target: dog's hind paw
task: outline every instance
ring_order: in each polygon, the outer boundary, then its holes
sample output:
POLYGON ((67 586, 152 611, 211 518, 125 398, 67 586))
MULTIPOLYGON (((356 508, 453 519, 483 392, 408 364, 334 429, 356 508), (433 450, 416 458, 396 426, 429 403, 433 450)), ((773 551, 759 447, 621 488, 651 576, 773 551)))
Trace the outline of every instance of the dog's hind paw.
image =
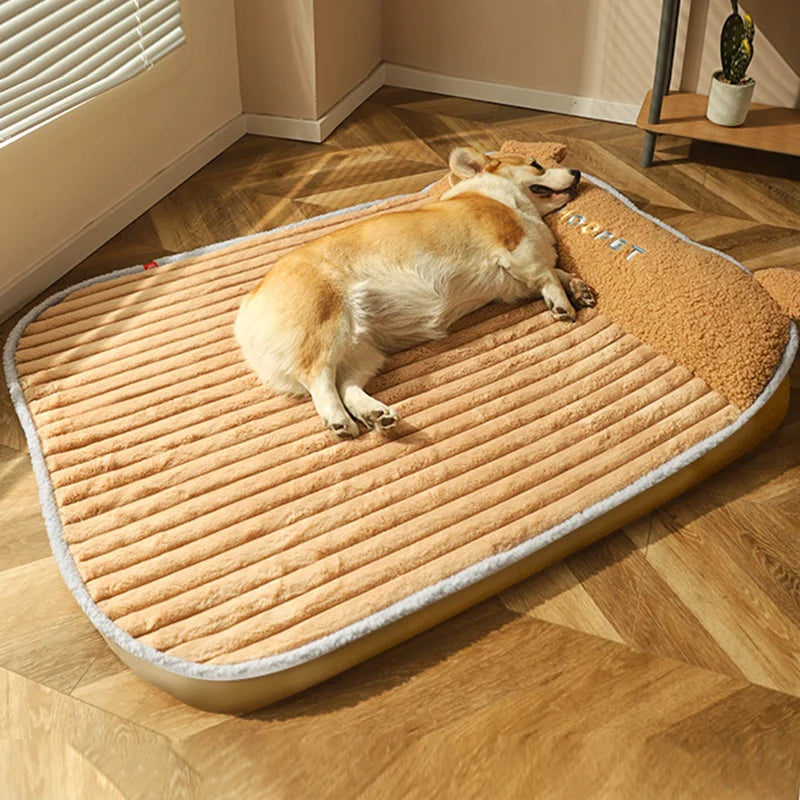
POLYGON ((385 406, 382 408, 377 408, 365 415, 364 422, 368 427, 374 430, 388 429, 394 426, 400 418, 394 409, 385 406))
POLYGON ((348 418, 348 420, 339 420, 326 421, 327 427, 341 439, 352 439, 358 437, 359 433, 359 429, 357 423, 353 420, 348 418))
POLYGON ((361 388, 351 386, 344 396, 344 403, 350 415, 364 424, 370 430, 383 430, 391 428, 397 423, 399 416, 395 410, 367 394, 361 388))
POLYGON ((577 308, 594 307, 596 303, 596 299, 592 289, 581 279, 574 277, 570 279, 568 286, 568 293, 573 303, 577 308))

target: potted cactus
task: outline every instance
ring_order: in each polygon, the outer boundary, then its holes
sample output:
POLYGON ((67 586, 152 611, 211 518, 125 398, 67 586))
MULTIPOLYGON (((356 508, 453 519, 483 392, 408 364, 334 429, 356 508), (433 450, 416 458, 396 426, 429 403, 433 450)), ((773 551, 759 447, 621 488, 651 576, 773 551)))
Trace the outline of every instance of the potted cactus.
POLYGON ((726 19, 722 29, 720 45, 722 69, 713 74, 706 115, 709 120, 717 124, 727 126, 739 126, 745 122, 755 85, 754 79, 745 75, 753 55, 753 40, 755 31, 753 21, 749 14, 745 13, 742 18, 739 13, 737 0, 731 0, 733 12, 726 19))

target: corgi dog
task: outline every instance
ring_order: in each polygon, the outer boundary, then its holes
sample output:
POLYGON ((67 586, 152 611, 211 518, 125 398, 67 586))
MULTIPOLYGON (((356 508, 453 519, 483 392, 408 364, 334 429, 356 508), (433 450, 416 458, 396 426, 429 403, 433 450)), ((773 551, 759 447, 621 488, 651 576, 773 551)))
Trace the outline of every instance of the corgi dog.
POLYGON ((387 354, 444 336, 452 322, 491 301, 512 302, 541 296, 557 321, 575 321, 575 307, 594 306, 593 292, 583 281, 557 268, 554 236, 542 216, 565 205, 575 194, 581 173, 562 167, 547 169, 528 157, 504 153, 487 156, 469 147, 458 147, 449 158, 451 188, 438 200, 413 210, 391 212, 360 221, 303 244, 279 259, 242 301, 233 330, 247 362, 264 384, 278 393, 309 394, 324 424, 340 438, 357 437, 360 423, 369 429, 389 429, 398 422, 398 412, 368 394, 363 387, 378 372, 387 354))

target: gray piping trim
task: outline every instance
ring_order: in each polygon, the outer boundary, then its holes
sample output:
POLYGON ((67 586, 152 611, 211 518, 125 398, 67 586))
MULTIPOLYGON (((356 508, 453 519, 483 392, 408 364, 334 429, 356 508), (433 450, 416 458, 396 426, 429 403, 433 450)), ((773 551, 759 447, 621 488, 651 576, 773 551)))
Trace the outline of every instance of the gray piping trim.
MULTIPOLYGON (((22 392, 14 356, 24 329, 45 310, 78 289, 143 270, 143 266, 136 266, 87 280, 53 295, 28 312, 13 329, 4 347, 3 360, 7 384, 27 440, 50 544, 63 577, 81 608, 101 634, 125 651, 158 667, 186 677, 212 681, 242 680, 279 672, 322 656, 441 599, 519 561, 590 521, 604 514, 673 474, 715 447, 747 423, 767 402, 788 372, 798 348, 798 330, 790 323, 790 337, 777 370, 758 398, 735 422, 605 499, 508 551, 487 558, 380 611, 315 641, 281 654, 231 665, 212 665, 197 663, 165 654, 139 642, 113 623, 99 608, 88 593, 62 535, 62 528, 52 486, 35 426, 22 392)), ((723 257, 749 273, 746 268, 730 256, 695 242, 656 218, 640 210, 615 189, 602 181, 587 175, 587 179, 610 193, 632 210, 657 224, 682 240, 723 257)), ((159 264, 169 263, 191 256, 203 254, 258 235, 252 234, 162 259, 159 264)), ((379 200, 322 215, 313 219, 327 218, 370 207, 385 201, 379 200)), ((284 230, 307 224, 304 220, 274 230, 284 230)))

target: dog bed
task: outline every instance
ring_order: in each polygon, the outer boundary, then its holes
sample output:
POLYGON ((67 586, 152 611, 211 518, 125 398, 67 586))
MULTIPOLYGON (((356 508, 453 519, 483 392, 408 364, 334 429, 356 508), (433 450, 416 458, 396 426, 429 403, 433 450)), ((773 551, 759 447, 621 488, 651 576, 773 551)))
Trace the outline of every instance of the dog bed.
MULTIPOLYGON (((240 298, 285 249, 353 220, 427 203, 446 189, 446 179, 417 194, 365 205, 91 280, 51 297, 21 320, 6 344, 5 367, 12 398, 28 438, 50 540, 62 574, 82 609, 116 652, 136 673, 193 705, 234 712, 260 706, 324 679, 419 632, 652 509, 755 445, 779 424, 788 403, 787 371, 797 348, 797 331, 766 290, 730 258, 695 244, 644 213, 597 179, 587 177, 574 201, 548 218, 558 240, 561 264, 595 287, 598 307, 581 311, 577 324, 554 322, 541 301, 510 307, 489 305, 458 322, 448 337, 393 356, 369 389, 403 416, 396 429, 341 442, 324 429, 309 400, 270 395, 245 366, 231 333, 240 298)), ((504 147, 551 162, 565 156, 559 145, 509 142, 504 147)))

